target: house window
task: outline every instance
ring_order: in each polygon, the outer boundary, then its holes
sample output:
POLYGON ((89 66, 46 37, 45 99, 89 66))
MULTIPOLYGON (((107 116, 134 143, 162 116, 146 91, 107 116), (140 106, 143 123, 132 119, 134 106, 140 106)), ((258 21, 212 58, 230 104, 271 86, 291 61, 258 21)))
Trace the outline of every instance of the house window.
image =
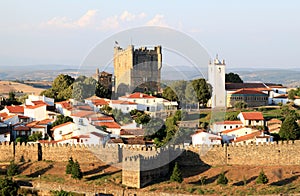
POLYGON ((150 111, 150 109, 151 108, 147 107, 147 111, 150 111))
POLYGON ((238 128, 238 125, 236 125, 236 128, 238 128))
POLYGON ((256 120, 256 123, 259 123, 259 120, 256 120))
POLYGON ((59 131, 59 134, 62 135, 62 131, 59 131))
POLYGON ((83 125, 83 119, 81 118, 78 120, 79 124, 79 125, 83 125))
POLYGON ((128 112, 129 108, 129 107, 126 108, 128 112))
POLYGON ((4 138, 7 138, 7 134, 4 134, 4 138))
POLYGON ((226 129, 226 126, 224 126, 224 129, 226 129))
POLYGON ((232 129, 232 126, 230 126, 230 129, 232 129))

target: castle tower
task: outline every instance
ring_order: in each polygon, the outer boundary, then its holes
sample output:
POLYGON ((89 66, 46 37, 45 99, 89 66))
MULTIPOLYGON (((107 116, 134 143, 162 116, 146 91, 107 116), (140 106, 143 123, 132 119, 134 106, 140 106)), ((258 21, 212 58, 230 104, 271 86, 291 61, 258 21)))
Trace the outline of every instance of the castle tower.
POLYGON ((226 107, 226 99, 225 80, 225 60, 220 61, 218 58, 218 54, 215 59, 211 62, 210 60, 208 67, 208 82, 212 87, 212 96, 210 102, 210 106, 213 108, 217 108, 226 107))
POLYGON ((123 49, 118 46, 114 47, 114 65, 115 87, 115 91, 119 96, 126 93, 130 93, 134 90, 139 88, 141 92, 147 91, 158 92, 160 87, 161 74, 162 60, 161 46, 157 46, 151 49, 146 48, 148 47, 143 47, 135 49, 133 45, 129 45, 126 49, 123 49))

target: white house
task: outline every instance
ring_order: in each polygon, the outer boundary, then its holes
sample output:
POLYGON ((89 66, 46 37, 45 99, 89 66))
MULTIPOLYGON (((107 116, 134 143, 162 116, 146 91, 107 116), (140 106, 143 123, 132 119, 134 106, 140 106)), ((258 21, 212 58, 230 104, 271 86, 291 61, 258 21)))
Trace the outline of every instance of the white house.
POLYGON ((244 126, 264 126, 264 118, 262 113, 260 112, 241 112, 237 117, 241 120, 244 126))
POLYGON ((117 137, 120 135, 121 126, 116 122, 94 122, 93 125, 96 126, 102 127, 106 127, 106 131, 117 137))
POLYGON ((224 121, 220 122, 217 122, 213 123, 211 127, 211 131, 216 134, 221 132, 225 130, 232 129, 240 127, 244 126, 242 125, 244 124, 240 121, 224 121))
POLYGON ((109 103, 110 99, 102 98, 98 97, 94 95, 94 96, 87 98, 84 100, 86 104, 87 104, 93 108, 95 112, 97 112, 105 105, 109 105, 109 103))
POLYGON ((257 144, 267 142, 272 142, 273 140, 273 136, 267 135, 260 131, 257 131, 246 135, 235 138, 232 142, 232 143, 236 143, 236 144, 240 143, 245 144, 257 144))
POLYGON ((2 112, 6 113, 10 115, 17 114, 23 115, 24 113, 24 106, 18 105, 14 105, 10 106, 5 106, 5 108, 0 112, 2 112))
POLYGON ((42 135, 42 139, 43 137, 44 139, 47 134, 47 125, 43 125, 39 123, 41 121, 35 121, 31 122, 25 125, 30 128, 31 128, 31 134, 36 134, 40 133, 42 135))
POLYGON ((274 96, 272 99, 272 104, 278 105, 279 103, 283 104, 283 105, 288 103, 289 99, 288 101, 288 95, 286 94, 282 94, 280 95, 274 96))
POLYGON ((192 145, 194 146, 206 144, 204 145, 216 145, 221 144, 222 139, 221 136, 216 135, 211 133, 209 133, 203 130, 200 130, 196 131, 192 136, 192 145))
POLYGON ((109 102, 109 106, 113 109, 118 109, 122 111, 122 113, 128 113, 133 110, 138 109, 138 104, 134 102, 127 101, 121 100, 112 100, 109 102))
POLYGON ((36 105, 41 103, 45 103, 50 106, 54 106, 54 100, 53 98, 49 98, 43 95, 44 96, 29 95, 27 99, 25 101, 25 105, 36 105))
POLYGON ((157 111, 158 112, 161 112, 169 110, 173 110, 177 109, 178 103, 176 102, 171 102, 162 98, 158 98, 153 96, 137 92, 132 94, 119 97, 119 100, 137 103, 137 110, 144 111, 148 113, 152 116, 156 116, 157 111))
POLYGON ((222 131, 221 134, 223 142, 228 143, 229 143, 233 140, 238 137, 245 136, 245 135, 250 134, 257 131, 257 130, 247 127, 237 127, 239 128, 230 129, 222 131))
POLYGON ((75 123, 71 122, 67 122, 62 124, 61 124, 54 127, 50 130, 53 132, 53 137, 55 141, 70 139, 73 135, 73 131, 77 130, 76 129, 76 127, 75 123))
POLYGON ((71 102, 72 101, 63 101, 61 102, 56 102, 55 105, 57 111, 61 114, 65 116, 70 116, 72 112, 73 108, 71 102))
POLYGON ((34 106, 30 105, 25 107, 24 110, 24 115, 29 117, 36 121, 39 121, 47 118, 48 117, 47 112, 46 106, 48 105, 45 104, 40 104, 36 105, 32 105, 34 106))

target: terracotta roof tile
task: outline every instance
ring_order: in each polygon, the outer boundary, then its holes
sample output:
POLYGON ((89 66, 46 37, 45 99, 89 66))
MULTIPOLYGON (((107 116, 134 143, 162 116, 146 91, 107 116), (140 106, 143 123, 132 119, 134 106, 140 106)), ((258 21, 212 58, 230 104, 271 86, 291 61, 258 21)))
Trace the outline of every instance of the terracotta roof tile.
POLYGON ((8 108, 9 113, 24 113, 24 106, 6 106, 7 110, 8 108))
POLYGON ((117 128, 115 129, 121 128, 119 124, 115 122, 95 122, 94 125, 97 126, 104 126, 108 128, 117 128))
POLYGON ((239 142, 251 139, 262 134, 261 133, 260 131, 256 131, 258 132, 254 132, 240 137, 236 138, 237 139, 232 142, 239 142))
POLYGON ((96 113, 93 111, 77 111, 73 113, 72 112, 71 116, 78 117, 85 117, 90 116, 96 113))
POLYGON ((249 94, 254 95, 263 95, 268 96, 268 95, 260 91, 251 89, 242 89, 238 90, 234 92, 233 92, 229 94, 236 95, 245 95, 249 94))
POLYGON ((222 131, 223 135, 224 134, 236 131, 237 130, 244 128, 245 127, 237 127, 239 128, 230 129, 222 131))
POLYGON ((260 112, 241 112, 241 113, 243 116, 245 120, 264 120, 263 114, 260 112))
POLYGON ((72 122, 67 122, 56 126, 51 129, 52 130, 54 130, 58 128, 72 124, 75 124, 72 122))
POLYGON ((37 104, 39 105, 30 106, 32 105, 28 105, 27 104, 26 109, 35 109, 41 107, 46 106, 46 104, 37 104))
POLYGON ((131 94, 130 95, 124 96, 122 97, 129 98, 145 98, 143 99, 147 98, 145 99, 150 98, 156 98, 156 97, 142 93, 137 93, 139 92, 131 94))
POLYGON ((130 105, 137 105, 137 103, 128 101, 118 100, 112 100, 111 103, 114 104, 130 105))
POLYGON ((237 124, 244 124, 240 121, 224 121, 220 122, 217 122, 214 124, 219 125, 224 125, 237 124))

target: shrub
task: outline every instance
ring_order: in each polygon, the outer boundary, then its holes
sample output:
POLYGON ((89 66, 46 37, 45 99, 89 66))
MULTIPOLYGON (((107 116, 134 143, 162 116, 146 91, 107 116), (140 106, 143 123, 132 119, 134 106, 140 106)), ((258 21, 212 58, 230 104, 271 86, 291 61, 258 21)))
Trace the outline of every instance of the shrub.
POLYGON ((82 179, 83 175, 79 164, 78 161, 75 161, 75 162, 72 167, 71 176, 73 179, 80 179, 78 180, 82 179))
POLYGON ((71 174, 73 165, 74 165, 74 161, 73 161, 72 157, 70 157, 68 163, 66 167, 66 174, 71 174))
POLYGON ((11 161, 10 164, 7 169, 7 176, 11 177, 16 175, 18 172, 18 165, 13 162, 15 161, 11 161))
POLYGON ((19 185, 14 181, 10 179, 6 178, 4 179, 0 179, 0 195, 3 196, 13 195, 17 195, 18 189, 19 189, 19 185))
POLYGON ((183 179, 181 172, 178 166, 177 162, 176 162, 174 167, 173 170, 172 174, 170 178, 170 181, 175 182, 177 182, 182 183, 183 179))
POLYGON ((228 181, 227 177, 226 177, 224 172, 223 172, 218 176, 217 183, 218 184, 225 185, 229 182, 228 181))
POLYGON ((259 184, 264 184, 268 183, 268 179, 263 170, 262 170, 256 180, 256 183, 259 184))

